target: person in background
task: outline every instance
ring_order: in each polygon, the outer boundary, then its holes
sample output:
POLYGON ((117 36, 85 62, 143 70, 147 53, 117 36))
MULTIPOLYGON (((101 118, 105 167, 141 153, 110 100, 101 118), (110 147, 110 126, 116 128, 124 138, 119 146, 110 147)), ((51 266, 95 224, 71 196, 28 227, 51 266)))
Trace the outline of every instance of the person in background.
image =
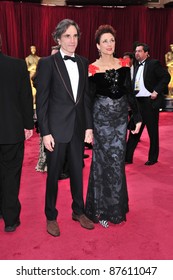
POLYGON ((150 142, 148 155, 148 159, 145 163, 145 165, 150 166, 158 162, 159 150, 159 109, 161 108, 164 101, 164 96, 165 88, 167 87, 170 80, 170 76, 167 70, 162 67, 161 63, 158 60, 149 58, 149 46, 145 43, 137 43, 135 51, 135 57, 138 62, 134 75, 134 93, 136 96, 137 101, 142 117, 143 122, 139 134, 133 135, 135 134, 130 133, 127 141, 126 156, 126 163, 133 164, 133 155, 136 147, 138 143, 142 132, 145 126, 146 126, 148 133, 150 142))
POLYGON ((0 188, 0 203, 1 217, 3 218, 5 225, 5 232, 13 232, 20 224, 20 220, 21 204, 19 200, 19 195, 21 174, 24 155, 24 140, 28 140, 32 136, 34 124, 33 121, 33 103, 32 94, 29 75, 25 61, 2 54, 2 39, 0 33, 0 112, 0 188))
POLYGON ((53 55, 57 53, 59 49, 59 46, 57 45, 55 45, 51 47, 51 55, 53 55))
POLYGON ((130 74, 129 59, 115 58, 114 55, 116 43, 116 32, 112 26, 108 25, 101 25, 98 29, 95 34, 96 45, 100 56, 96 61, 89 65, 90 94, 93 96, 94 102, 93 115, 94 127, 93 132, 94 136, 93 145, 93 152, 85 209, 86 216, 96 223, 100 223, 105 228, 109 226, 109 222, 119 224, 126 221, 126 214, 129 210, 128 203, 128 197, 125 170, 125 162, 126 140, 128 117, 128 107, 130 105, 134 115, 135 128, 131 133, 138 133, 141 125, 141 118, 135 97, 132 93, 132 88, 130 74))
POLYGON ((134 72, 134 54, 131 52, 125 52, 123 55, 123 57, 124 59, 129 58, 129 62, 130 70, 131 80, 133 80, 134 72))
MULTIPOLYGON (((123 55, 123 59, 127 59, 128 57, 129 61, 130 71, 131 81, 133 81, 134 73, 134 69, 136 61, 134 55, 134 53, 132 52, 125 52, 123 55)), ((132 113, 132 111, 129 105, 129 113, 128 111, 129 115, 128 113, 129 117, 129 121, 128 126, 127 126, 130 131, 131 125, 130 123, 132 118, 133 118, 132 113)))
POLYGON ((60 46, 59 50, 56 54, 39 60, 36 77, 37 99, 36 103, 38 123, 43 142, 46 149, 47 165, 47 175, 45 205, 45 213, 47 221, 47 232, 55 237, 60 236, 60 230, 57 220, 58 212, 56 205, 58 190, 58 184, 57 179, 61 172, 66 156, 68 157, 70 180, 70 184, 72 197, 72 219, 80 223, 83 228, 90 229, 94 229, 94 224, 85 216, 84 211, 83 186, 83 152, 84 142, 91 143, 93 136, 92 129, 93 125, 92 120, 92 104, 88 89, 88 60, 85 58, 74 53, 80 37, 80 30, 78 24, 72 20, 66 19, 59 22, 53 34, 54 40, 60 46))

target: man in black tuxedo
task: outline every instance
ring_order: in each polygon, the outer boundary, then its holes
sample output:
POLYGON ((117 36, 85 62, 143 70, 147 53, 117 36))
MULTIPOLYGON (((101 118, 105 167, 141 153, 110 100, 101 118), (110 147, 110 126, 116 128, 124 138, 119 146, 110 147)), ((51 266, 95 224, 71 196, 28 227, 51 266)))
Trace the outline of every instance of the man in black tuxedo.
POLYGON ((138 143, 144 127, 146 125, 150 141, 150 145, 147 162, 144 164, 149 166, 154 164, 158 162, 159 148, 159 133, 158 129, 159 115, 159 109, 162 108, 164 101, 164 93, 167 86, 170 80, 170 76, 167 70, 163 68, 159 61, 154 59, 149 59, 149 46, 144 43, 137 43, 135 51, 135 57, 138 62, 138 64, 135 69, 134 76, 134 93, 135 93, 142 117, 143 121, 141 128, 138 134, 134 134, 130 133, 127 143, 126 154, 126 163, 133 163, 133 155, 136 147, 138 143))
POLYGON ((62 170, 66 155, 67 153, 69 166, 71 192, 73 201, 72 204, 72 219, 79 222, 83 228, 94 229, 94 224, 84 215, 83 184, 83 178, 82 174, 83 164, 83 149, 84 141, 90 143, 93 137, 92 130, 92 115, 91 111, 92 105, 88 90, 88 62, 85 58, 75 54, 76 49, 80 35, 80 30, 77 24, 73 20, 63 19, 57 26, 53 34, 54 39, 60 48, 59 52, 51 56, 40 59, 37 69, 36 81, 37 94, 36 103, 38 123, 46 150, 47 162, 48 171, 47 169, 46 195, 45 204, 45 213, 47 220, 47 232, 54 236, 59 236, 60 232, 57 220, 58 212, 56 208, 57 194, 58 190, 57 181, 62 170))
POLYGON ((21 173, 24 153, 24 140, 32 137, 34 124, 33 121, 33 101, 29 75, 25 61, 23 60, 10 57, 2 53, 2 40, 0 34, 0 132, 1 130, 0 137, 0 208, 5 225, 5 231, 10 232, 15 231, 16 227, 20 225, 20 217, 21 205, 18 197, 19 193, 21 173))

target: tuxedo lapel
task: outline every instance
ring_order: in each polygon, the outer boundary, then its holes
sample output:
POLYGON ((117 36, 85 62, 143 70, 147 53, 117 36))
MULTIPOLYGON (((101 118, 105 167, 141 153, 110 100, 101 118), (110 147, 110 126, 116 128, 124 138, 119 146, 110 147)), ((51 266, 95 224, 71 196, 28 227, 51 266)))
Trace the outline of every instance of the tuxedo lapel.
POLYGON ((145 80, 146 74, 148 70, 147 71, 148 67, 149 60, 147 59, 145 62, 144 67, 143 76, 144 82, 145 80))
MULTIPOLYGON (((145 80, 146 75, 148 67, 148 63, 149 61, 147 58, 145 61, 143 73, 143 80, 145 80)), ((138 64, 135 68, 134 72, 133 85, 135 84, 135 80, 137 72, 140 66, 140 64, 138 64)))
POLYGON ((54 55, 54 60, 55 66, 61 79, 63 84, 69 95, 73 100, 74 102, 74 98, 72 89, 70 80, 67 69, 66 68, 65 64, 59 51, 58 53, 54 55))
POLYGON ((139 64, 137 64, 134 70, 133 81, 133 85, 135 82, 135 80, 137 72, 139 68, 139 64))
POLYGON ((137 65, 134 70, 134 73, 132 83, 134 89, 135 86, 135 80, 136 76, 139 66, 140 65, 137 65))
POLYGON ((79 80, 78 89, 76 103, 78 103, 81 97, 81 94, 79 93, 83 92, 82 89, 84 82, 85 77, 84 76, 84 67, 82 59, 81 60, 80 56, 76 55, 76 59, 78 67, 79 73, 79 80))

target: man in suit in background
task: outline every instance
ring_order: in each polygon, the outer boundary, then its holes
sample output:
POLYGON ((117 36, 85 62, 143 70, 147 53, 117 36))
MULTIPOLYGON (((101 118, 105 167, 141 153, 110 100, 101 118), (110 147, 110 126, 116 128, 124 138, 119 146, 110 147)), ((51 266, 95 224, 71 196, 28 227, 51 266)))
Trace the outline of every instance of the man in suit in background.
POLYGON ((158 162, 159 148, 159 130, 158 126, 159 118, 159 109, 163 106, 165 89, 168 85, 170 78, 170 76, 167 70, 163 68, 159 61, 154 59, 149 59, 149 46, 144 43, 137 43, 135 51, 135 57, 138 62, 134 75, 134 93, 136 97, 143 121, 141 128, 138 134, 134 134, 130 133, 127 143, 126 154, 126 163, 133 163, 133 155, 136 147, 139 140, 144 127, 146 125, 150 141, 150 146, 148 155, 148 159, 145 165, 149 166, 154 164, 158 162))
POLYGON ((134 53, 130 52, 125 52, 123 55, 123 57, 124 59, 129 58, 130 59, 129 64, 130 68, 131 80, 133 80, 134 72, 134 59, 135 61, 134 53))
POLYGON ((55 42, 59 45, 60 49, 56 54, 39 60, 37 71, 36 80, 37 96, 36 103, 38 123, 46 150, 47 162, 47 177, 46 188, 45 213, 47 220, 47 232, 53 236, 60 236, 60 231, 57 219, 58 212, 56 208, 57 194, 58 190, 57 181, 62 170, 66 155, 67 153, 69 167, 70 183, 72 198, 72 219, 79 222, 81 226, 87 229, 94 229, 94 224, 84 215, 83 184, 83 177, 82 173, 83 165, 83 153, 84 141, 90 143, 92 140, 92 116, 91 111, 92 105, 88 90, 88 60, 74 53, 76 49, 80 35, 80 30, 77 24, 73 20, 67 19, 63 19, 57 26, 53 34, 55 42))
POLYGON ((0 110, 0 186, 0 207, 5 225, 5 232, 12 232, 16 230, 16 227, 20 225, 20 219, 21 205, 19 199, 19 195, 20 181, 23 161, 24 153, 24 140, 28 139, 32 136, 34 123, 33 122, 33 101, 29 75, 25 61, 23 60, 10 57, 2 53, 2 39, 0 34, 0 110))

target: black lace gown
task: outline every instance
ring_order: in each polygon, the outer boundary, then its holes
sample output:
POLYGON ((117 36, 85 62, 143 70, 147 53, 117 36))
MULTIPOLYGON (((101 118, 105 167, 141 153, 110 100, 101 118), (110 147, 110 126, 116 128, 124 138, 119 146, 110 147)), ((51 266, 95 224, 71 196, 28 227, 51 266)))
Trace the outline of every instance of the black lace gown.
POLYGON ((97 73, 90 77, 89 76, 91 93, 94 93, 94 106, 93 110, 94 130, 94 135, 93 152, 89 180, 87 195, 86 199, 85 212, 88 217, 96 223, 100 220, 106 220, 116 224, 126 221, 126 214, 129 210, 128 203, 128 197, 125 170, 125 161, 126 139, 128 116, 128 112, 129 104, 133 112, 135 123, 141 120, 138 111, 136 100, 132 92, 130 74, 130 69, 127 67, 123 67, 116 70, 111 70, 104 73, 97 73))

